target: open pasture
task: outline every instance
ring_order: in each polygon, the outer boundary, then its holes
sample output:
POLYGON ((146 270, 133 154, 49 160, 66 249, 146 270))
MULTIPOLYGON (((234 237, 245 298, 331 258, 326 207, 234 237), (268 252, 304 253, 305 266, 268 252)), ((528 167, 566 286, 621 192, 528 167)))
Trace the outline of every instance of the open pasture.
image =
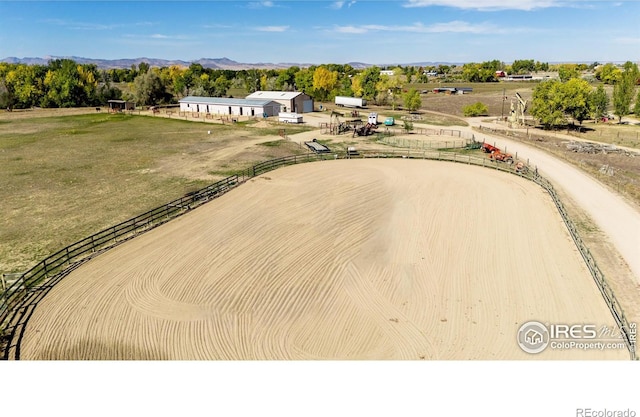
MULTIPOLYGON (((272 133, 278 129, 253 128, 251 123, 240 123, 235 126, 221 125, 205 125, 185 121, 99 112, 87 113, 87 109, 51 109, 17 112, 4 112, 0 114, 0 211, 0 273, 22 272, 52 253, 79 239, 228 176, 226 171, 246 167, 256 162, 298 152, 298 145, 284 142, 281 146, 263 146, 259 144, 279 138, 272 133)), ((305 128, 287 127, 291 133, 305 128)))

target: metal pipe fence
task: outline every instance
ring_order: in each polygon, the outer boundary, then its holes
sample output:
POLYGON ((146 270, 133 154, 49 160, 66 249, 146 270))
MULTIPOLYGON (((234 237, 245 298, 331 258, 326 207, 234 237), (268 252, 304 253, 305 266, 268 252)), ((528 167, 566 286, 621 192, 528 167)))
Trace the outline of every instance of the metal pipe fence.
POLYGON ((70 245, 49 256, 26 272, 0 295, 0 344, 4 341, 4 347, 0 346, 0 359, 19 359, 19 342, 25 330, 26 323, 37 303, 52 286, 74 269, 94 256, 211 200, 251 178, 287 165, 332 159, 392 158, 424 159, 446 161, 486 167, 510 173, 530 180, 538 184, 548 192, 556 206, 601 293, 621 331, 632 360, 636 359, 635 346, 635 336, 620 304, 592 255, 580 237, 576 228, 551 183, 546 179, 538 175, 537 170, 521 169, 517 165, 491 161, 486 158, 448 151, 407 149, 397 151, 362 151, 357 155, 335 153, 294 155, 261 162, 247 169, 188 195, 106 229, 70 245))

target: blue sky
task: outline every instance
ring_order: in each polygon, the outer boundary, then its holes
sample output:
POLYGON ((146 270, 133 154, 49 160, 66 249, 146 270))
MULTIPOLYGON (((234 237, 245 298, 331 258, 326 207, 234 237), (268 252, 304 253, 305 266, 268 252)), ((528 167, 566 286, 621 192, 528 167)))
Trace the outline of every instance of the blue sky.
POLYGON ((355 61, 378 64, 425 62, 478 62, 496 59, 509 63, 516 59, 533 59, 545 62, 640 61, 640 1, 526 0, 461 0, 273 1, 180 1, 176 0, 136 1, 0 1, 0 58, 11 57, 76 56, 109 59, 142 57, 189 60, 225 57, 241 62, 345 63, 355 61))

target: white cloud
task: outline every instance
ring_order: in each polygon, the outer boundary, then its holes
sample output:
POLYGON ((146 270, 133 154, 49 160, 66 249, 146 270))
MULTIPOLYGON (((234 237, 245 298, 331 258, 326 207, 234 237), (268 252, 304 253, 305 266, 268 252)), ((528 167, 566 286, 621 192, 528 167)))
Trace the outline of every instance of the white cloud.
POLYGON ((41 22, 54 25, 67 27, 71 29, 82 30, 112 30, 116 28, 123 27, 123 24, 103 24, 88 22, 69 21, 61 19, 51 18, 53 19, 47 19, 41 20, 41 22))
POLYGON ((334 27, 330 30, 342 33, 361 34, 371 32, 397 32, 420 33, 464 33, 483 34, 488 33, 493 34, 500 33, 504 33, 509 30, 492 24, 486 23, 474 24, 463 21, 452 21, 448 22, 438 23, 426 26, 421 23, 416 23, 412 25, 380 25, 340 26, 334 27))
POLYGON ((159 41, 168 41, 166 40, 175 41, 181 41, 190 40, 190 37, 182 35, 166 35, 157 33, 148 35, 140 35, 127 33, 122 35, 122 38, 141 39, 159 41))
POLYGON ((343 33, 360 34, 369 32, 369 29, 365 28, 366 27, 345 26, 338 26, 331 30, 335 30, 336 32, 343 33))
MULTIPOLYGON (((523 10, 527 11, 537 9, 559 6, 568 3, 567 1, 549 0, 407 0, 403 7, 418 7, 441 6, 451 7, 463 9, 490 10, 523 10)), ((576 0, 568 0, 571 2, 576 2, 576 0)))
POLYGON ((346 4, 349 9, 354 3, 355 5, 356 1, 355 1, 334 1, 329 7, 333 9, 342 9, 346 4))
POLYGON ((256 30, 266 32, 284 32, 288 30, 290 26, 266 26, 264 27, 257 27, 256 30))
POLYGON ((267 8, 274 7, 274 3, 271 1, 261 1, 259 2, 252 2, 248 3, 248 7, 251 8, 267 8))

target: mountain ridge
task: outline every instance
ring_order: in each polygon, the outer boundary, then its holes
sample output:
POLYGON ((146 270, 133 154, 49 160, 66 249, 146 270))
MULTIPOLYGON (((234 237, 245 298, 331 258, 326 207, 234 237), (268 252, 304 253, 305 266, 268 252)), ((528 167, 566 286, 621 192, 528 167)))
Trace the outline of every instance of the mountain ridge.
MULTIPOLYGON (((146 63, 153 67, 166 67, 175 65, 187 67, 194 63, 199 64, 206 68, 227 70, 260 69, 285 69, 293 66, 304 67, 308 67, 318 64, 285 62, 277 63, 246 63, 238 62, 227 57, 217 58, 201 58, 191 61, 141 57, 136 58, 106 59, 90 58, 74 56, 46 56, 42 57, 7 57, 0 60, 0 62, 19 64, 36 65, 47 65, 50 60, 61 59, 70 59, 80 64, 94 64, 100 69, 116 69, 129 68, 133 65, 137 66, 141 63, 146 63)), ((449 65, 454 64, 447 62, 426 62, 406 64, 373 64, 361 62, 348 62, 347 64, 356 69, 363 69, 376 65, 381 67, 402 65, 421 66, 426 66, 449 65)))

